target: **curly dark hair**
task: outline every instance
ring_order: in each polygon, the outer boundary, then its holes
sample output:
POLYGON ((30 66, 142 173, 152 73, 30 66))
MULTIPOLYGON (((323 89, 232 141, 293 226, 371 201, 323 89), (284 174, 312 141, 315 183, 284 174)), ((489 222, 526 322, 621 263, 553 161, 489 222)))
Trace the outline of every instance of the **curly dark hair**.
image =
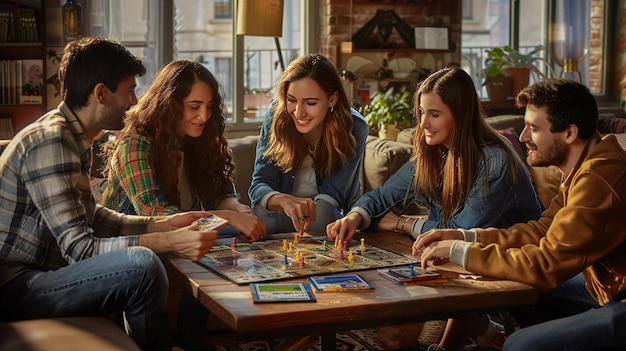
POLYGON ((155 171, 157 179, 163 190, 167 201, 180 207, 180 195, 178 189, 178 176, 177 171, 182 161, 179 151, 183 150, 185 161, 185 170, 192 188, 196 190, 204 206, 212 209, 214 205, 205 203, 211 196, 214 189, 219 188, 225 197, 230 193, 229 186, 234 180, 234 166, 224 133, 225 129, 224 105, 220 86, 212 73, 200 63, 189 60, 176 60, 163 67, 148 90, 143 94, 134 108, 127 113, 126 125, 117 138, 104 144, 104 152, 106 159, 104 174, 109 172, 110 160, 119 142, 128 134, 140 134, 146 136, 155 146, 155 171), (190 93, 195 82, 205 82, 210 86, 213 92, 212 116, 208 121, 200 136, 196 138, 187 136, 179 137, 177 133, 182 122, 184 114, 183 101, 190 93))
POLYGON ((597 130, 598 116, 597 102, 586 86, 575 81, 560 78, 556 78, 547 80, 541 81, 523 89, 518 95, 516 99, 517 106, 522 107, 529 105, 533 105, 540 108, 545 107, 548 115, 548 120, 551 124, 550 131, 554 133, 563 131, 571 124, 575 124, 578 128, 579 137, 584 140, 588 140, 597 130))

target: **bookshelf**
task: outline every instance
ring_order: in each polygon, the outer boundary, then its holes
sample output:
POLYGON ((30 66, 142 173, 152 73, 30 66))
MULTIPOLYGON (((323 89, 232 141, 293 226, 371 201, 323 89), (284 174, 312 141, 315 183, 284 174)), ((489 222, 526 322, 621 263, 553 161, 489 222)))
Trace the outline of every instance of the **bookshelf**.
POLYGON ((10 135, 8 129, 6 121, 8 118, 12 123, 12 128, 15 133, 41 115, 46 109, 46 57, 43 42, 45 35, 45 11, 44 0, 5 0, 0 5, 0 118, 6 123, 0 123, 0 134, 4 136, 10 135))

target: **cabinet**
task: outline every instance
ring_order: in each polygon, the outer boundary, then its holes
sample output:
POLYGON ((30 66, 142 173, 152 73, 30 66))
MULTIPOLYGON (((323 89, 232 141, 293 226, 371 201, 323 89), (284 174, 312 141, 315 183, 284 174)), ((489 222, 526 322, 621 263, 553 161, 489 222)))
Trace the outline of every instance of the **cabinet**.
POLYGON ((0 82, 2 87, 0 98, 0 134, 4 137, 10 136, 11 129, 16 132, 40 116, 46 109, 46 66, 44 42, 45 34, 44 17, 45 7, 42 0, 5 0, 0 3, 0 82))

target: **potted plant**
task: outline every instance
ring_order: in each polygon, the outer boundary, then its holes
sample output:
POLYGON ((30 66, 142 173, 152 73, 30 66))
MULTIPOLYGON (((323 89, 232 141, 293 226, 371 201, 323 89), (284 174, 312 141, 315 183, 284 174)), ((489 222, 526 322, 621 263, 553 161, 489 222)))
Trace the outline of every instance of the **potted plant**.
POLYGON ((413 126, 413 113, 411 105, 412 94, 408 91, 396 92, 394 86, 383 92, 378 91, 372 94, 369 102, 361 107, 360 111, 372 129, 378 131, 378 134, 381 139, 396 140, 398 129, 401 129, 413 126))
POLYGON ((506 84, 506 79, 502 79, 501 76, 512 77, 512 82, 511 95, 515 96, 518 92, 529 84, 529 80, 531 73, 536 80, 548 78, 534 63, 541 62, 546 63, 546 67, 550 67, 538 53, 543 50, 543 45, 538 45, 525 54, 520 53, 519 51, 509 46, 492 48, 486 51, 488 57, 486 60, 486 67, 482 72, 482 76, 486 81, 482 84, 487 86, 488 92, 492 88, 506 84))

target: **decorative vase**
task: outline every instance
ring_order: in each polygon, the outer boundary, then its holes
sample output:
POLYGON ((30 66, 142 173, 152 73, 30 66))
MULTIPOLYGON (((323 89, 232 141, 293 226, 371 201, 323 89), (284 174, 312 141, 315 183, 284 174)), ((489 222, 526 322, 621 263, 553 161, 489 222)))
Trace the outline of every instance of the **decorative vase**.
POLYGON ((63 36, 64 42, 66 43, 70 41, 78 39, 81 35, 82 17, 82 9, 80 5, 73 0, 68 0, 62 7, 63 36))

